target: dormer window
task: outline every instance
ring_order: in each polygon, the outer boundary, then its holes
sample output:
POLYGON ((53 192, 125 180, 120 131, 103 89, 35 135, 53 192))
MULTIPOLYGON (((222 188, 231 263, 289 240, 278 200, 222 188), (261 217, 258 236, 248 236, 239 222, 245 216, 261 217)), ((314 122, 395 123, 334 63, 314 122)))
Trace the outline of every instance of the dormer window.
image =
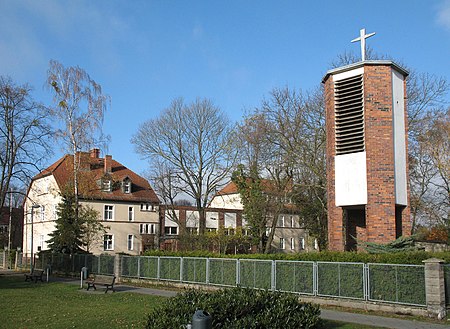
POLYGON ((103 179, 105 180, 102 180, 102 190, 106 192, 110 192, 111 190, 111 180, 107 179, 103 179))
POLYGON ((125 178, 122 185, 123 187, 123 193, 127 194, 131 193, 131 189, 132 183, 130 179, 129 178, 125 178))

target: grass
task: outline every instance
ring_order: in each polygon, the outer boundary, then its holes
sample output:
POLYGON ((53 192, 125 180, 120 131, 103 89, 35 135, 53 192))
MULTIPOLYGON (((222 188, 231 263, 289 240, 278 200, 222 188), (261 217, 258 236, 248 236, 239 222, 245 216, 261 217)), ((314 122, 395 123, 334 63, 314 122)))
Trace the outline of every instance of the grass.
MULTIPOLYGON (((0 274, 0 328, 10 329, 21 328, 94 328, 98 329, 129 328, 144 328, 148 311, 164 300, 164 297, 145 295, 130 292, 110 293, 106 294, 102 293, 81 291, 77 285, 58 282, 42 283, 36 283, 24 282, 24 277, 20 275, 8 276, 0 274)), ((340 329, 372 329, 377 327, 343 323, 325 320, 323 328, 340 329)))
POLYGON ((144 295, 129 292, 117 293, 88 293, 81 291, 78 286, 69 284, 55 282, 51 283, 36 283, 24 282, 23 276, 8 277, 0 275, 0 328, 10 329, 19 328, 137 328, 143 328, 146 321, 146 314, 148 310, 162 301, 163 297, 144 295))

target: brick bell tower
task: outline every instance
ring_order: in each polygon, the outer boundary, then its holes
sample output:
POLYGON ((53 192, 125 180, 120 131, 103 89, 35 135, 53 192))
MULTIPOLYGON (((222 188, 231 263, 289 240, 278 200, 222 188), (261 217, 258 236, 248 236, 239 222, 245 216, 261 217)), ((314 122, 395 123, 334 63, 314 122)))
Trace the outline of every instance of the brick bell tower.
POLYGON ((328 71, 323 80, 325 92, 327 147, 328 239, 330 250, 357 250, 357 241, 384 243, 392 241, 401 236, 409 236, 411 231, 409 201, 406 106, 406 79, 408 72, 393 62, 384 60, 364 60, 364 39, 372 35, 366 35, 365 30, 361 30, 361 37, 354 40, 361 41, 362 61, 328 71))

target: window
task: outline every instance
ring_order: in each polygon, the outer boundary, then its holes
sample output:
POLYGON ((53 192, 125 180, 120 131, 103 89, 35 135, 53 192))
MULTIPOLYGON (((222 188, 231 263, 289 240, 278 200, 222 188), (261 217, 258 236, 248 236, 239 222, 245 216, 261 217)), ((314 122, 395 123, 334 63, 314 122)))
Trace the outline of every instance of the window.
POLYGON ((283 249, 284 251, 285 247, 285 239, 284 238, 280 238, 280 249, 283 249))
POLYGON ((290 216, 290 225, 293 229, 295 226, 294 216, 290 216))
POLYGON ((107 179, 102 181, 102 190, 106 192, 110 192, 111 190, 111 181, 107 179))
POLYGON ((44 235, 40 235, 39 240, 39 245, 37 246, 41 247, 41 250, 45 249, 44 248, 44 244, 45 240, 44 239, 44 235))
POLYGON ((114 238, 112 234, 108 234, 104 235, 104 250, 114 250, 114 238))
POLYGON ((140 233, 143 234, 155 234, 155 225, 153 224, 140 224, 140 233))
POLYGON ((127 179, 126 178, 123 182, 123 192, 127 194, 131 193, 131 189, 132 183, 131 185, 131 180, 127 179))
POLYGON ((133 244, 134 236, 131 234, 129 234, 127 238, 127 248, 129 251, 133 250, 133 244))
POLYGON ((147 204, 141 204, 140 210, 143 211, 150 211, 152 210, 152 206, 150 204, 146 203, 147 204))
POLYGON ((113 214, 114 206, 112 205, 105 205, 104 208, 104 220, 113 220, 114 218, 114 212, 113 214))
POLYGON ((165 234, 168 235, 177 235, 177 227, 173 227, 167 226, 165 228, 165 234))
POLYGON ((129 221, 133 221, 134 219, 134 207, 130 206, 128 208, 128 219, 129 221))
POLYGON ((41 214, 41 221, 44 221, 45 219, 45 206, 41 206, 40 208, 41 214))
POLYGON ((206 231, 208 232, 212 232, 214 233, 218 230, 216 228, 207 228, 206 231))
POLYGON ((300 239, 300 249, 303 250, 305 249, 305 239, 306 238, 302 237, 300 239))
POLYGON ((291 249, 291 250, 295 250, 295 239, 293 238, 291 238, 291 247, 290 245, 291 249))
POLYGON ((285 227, 285 217, 284 215, 280 217, 279 218, 278 226, 281 227, 285 227))

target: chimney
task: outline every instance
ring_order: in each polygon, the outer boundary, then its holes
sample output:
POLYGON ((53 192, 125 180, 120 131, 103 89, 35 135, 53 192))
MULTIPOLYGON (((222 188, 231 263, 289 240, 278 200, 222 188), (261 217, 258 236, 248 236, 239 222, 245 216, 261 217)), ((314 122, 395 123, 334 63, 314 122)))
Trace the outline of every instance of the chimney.
POLYGON ((105 174, 107 173, 111 173, 112 169, 111 167, 112 165, 112 156, 110 155, 105 155, 104 162, 104 170, 105 174))
POLYGON ((99 158, 100 153, 100 149, 96 148, 94 148, 90 150, 90 157, 93 158, 97 158, 95 159, 99 158))

